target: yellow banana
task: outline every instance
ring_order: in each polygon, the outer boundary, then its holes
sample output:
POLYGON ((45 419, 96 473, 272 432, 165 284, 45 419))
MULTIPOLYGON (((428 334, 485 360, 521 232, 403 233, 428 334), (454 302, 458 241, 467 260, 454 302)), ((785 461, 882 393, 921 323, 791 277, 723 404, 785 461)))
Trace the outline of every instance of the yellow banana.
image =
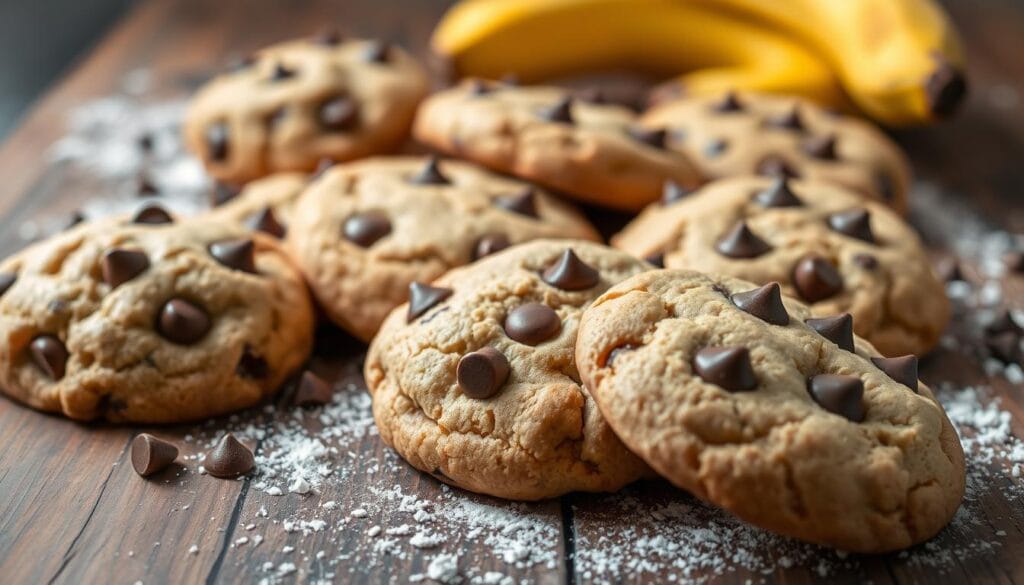
POLYGON ((676 0, 681 4, 726 12, 789 34, 810 46, 834 68, 846 92, 859 108, 875 119, 890 125, 906 125, 930 122, 952 113, 962 100, 966 90, 964 72, 965 62, 959 39, 948 17, 933 0, 676 0))
POLYGON ((680 0, 465 0, 451 8, 433 33, 433 51, 449 59, 458 74, 494 78, 510 73, 529 83, 568 74, 619 69, 636 70, 658 75, 688 74, 680 79, 687 94, 719 93, 728 89, 797 94, 835 108, 846 102, 832 70, 796 41, 757 22, 749 21, 680 0))

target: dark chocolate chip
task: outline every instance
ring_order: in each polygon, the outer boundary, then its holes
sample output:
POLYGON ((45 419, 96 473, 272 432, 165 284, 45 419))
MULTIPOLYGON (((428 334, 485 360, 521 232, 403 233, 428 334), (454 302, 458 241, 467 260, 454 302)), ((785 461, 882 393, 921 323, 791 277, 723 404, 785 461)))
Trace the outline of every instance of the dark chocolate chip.
POLYGON ((522 215, 534 218, 538 218, 538 213, 536 207, 536 198, 534 189, 530 187, 526 187, 517 193, 511 195, 498 197, 493 200, 494 205, 503 209, 522 215))
POLYGON ((210 194, 210 202, 212 207, 217 207, 224 204, 238 196, 241 191, 240 187, 226 183, 217 181, 214 186, 210 194))
POLYGON ((228 433, 221 440, 215 448, 208 452, 203 462, 203 466, 209 475, 220 478, 235 478, 252 470, 255 466, 255 460, 252 451, 236 439, 233 434, 228 433))
POLYGON ((251 238, 224 240, 213 243, 209 247, 209 253, 221 264, 232 269, 254 274, 258 272, 255 266, 254 243, 251 238))
POLYGON ((64 226, 64 230, 70 229, 82 223, 87 219, 83 212, 79 210, 74 210, 68 217, 64 226))
POLYGON ((658 129, 651 129, 640 127, 630 127, 627 132, 631 138, 639 142, 657 149, 664 149, 666 141, 666 131, 664 128, 658 129))
POLYGON ((844 375, 821 374, 811 377, 808 382, 808 390, 814 401, 827 411, 844 417, 853 422, 860 422, 864 420, 865 414, 863 403, 864 386, 859 377, 844 375))
POLYGON ((137 224, 157 225, 173 223, 173 219, 167 211, 159 205, 154 203, 148 203, 137 211, 130 222, 137 224))
POLYGON ((739 220, 726 235, 717 242, 715 248, 721 254, 730 258, 747 259, 760 256, 772 249, 770 245, 751 231, 744 220, 739 220))
POLYGON ((1015 251, 1005 255, 1003 259, 1005 265, 1010 272, 1020 274, 1024 274, 1024 252, 1015 251))
POLYGON ((694 357, 693 364, 695 371, 705 382, 716 385, 732 392, 754 390, 757 385, 757 380, 752 367, 748 349, 744 347, 707 347, 697 352, 694 357))
POLYGON ((178 456, 178 449, 175 445, 146 433, 141 433, 133 439, 131 449, 131 463, 137 474, 143 477, 151 476, 169 467, 178 456))
POLYGON ((828 219, 829 226, 834 230, 845 235, 870 243, 876 243, 871 226, 870 214, 866 208, 858 208, 830 215, 828 219))
POLYGON ((835 160, 837 157, 836 145, 837 141, 835 134, 831 134, 823 136, 812 137, 803 142, 802 148, 805 153, 815 158, 823 160, 835 160))
POLYGON ((780 284, 776 282, 772 282, 761 287, 748 291, 733 294, 730 298, 735 305, 742 310, 771 324, 784 326, 788 324, 790 319, 782 300, 780 284))
POLYGON ((106 252, 102 258, 101 269, 103 280, 113 288, 136 277, 151 266, 147 256, 143 251, 114 248, 106 252))
POLYGON ((573 101, 571 97, 564 97, 551 107, 541 110, 539 114, 541 118, 550 122, 570 124, 574 123, 572 111, 573 101))
POLYGON ((729 91, 719 100, 712 105, 713 112, 721 113, 741 112, 745 109, 735 92, 729 91))
POLYGON ((906 386, 916 392, 918 391, 919 382, 918 379, 918 358, 911 354, 892 358, 878 357, 871 358, 872 363, 895 381, 906 386))
POLYGON ((318 112, 318 119, 321 127, 329 131, 338 132, 351 129, 356 123, 359 117, 358 106, 355 100, 347 96, 335 96, 323 102, 320 106, 318 112))
POLYGON ((0 274, 0 297, 4 294, 13 286, 17 279, 17 274, 10 272, 4 272, 0 274))
POLYGON ((242 378, 257 380, 267 379, 269 373, 269 366, 267 362, 263 357, 256 354, 250 346, 246 345, 240 357, 235 369, 236 374, 242 378))
POLYGON ((800 174, 786 160, 779 156, 775 155, 768 155, 759 162, 756 168, 757 174, 762 176, 775 177, 798 178, 800 174))
POLYGON ((276 215, 271 207, 267 206, 261 211, 250 217, 247 224, 250 229, 266 233, 279 239, 285 237, 286 233, 286 227, 277 219, 276 215))
POLYGON ((154 136, 150 133, 147 132, 139 135, 136 139, 136 146, 144 153, 150 153, 153 151, 155 144, 154 136))
POLYGON ((154 196, 159 194, 159 190, 149 177, 148 173, 144 172, 140 172, 137 178, 137 188, 136 193, 141 197, 147 197, 154 196))
POLYGON ((841 349, 851 352, 855 351, 854 340, 853 317, 848 313, 841 314, 829 317, 807 319, 805 322, 809 327, 823 337, 836 344, 841 349))
POLYGON ((314 44, 331 47, 339 45, 342 40, 340 33, 334 29, 325 29, 315 35, 312 40, 314 44))
POLYGON ((219 162, 224 160, 228 157, 229 153, 230 132, 227 124, 223 122, 216 122, 207 127, 205 134, 205 138, 207 149, 207 155, 210 160, 219 162))
POLYGON ((165 338, 175 343, 185 345, 191 345, 203 339, 212 327, 211 319, 204 309, 190 302, 180 298, 174 298, 165 303, 160 311, 156 324, 157 331, 165 338))
POLYGON ((391 44, 380 40, 371 40, 366 46, 362 54, 362 59, 368 63, 383 64, 390 62, 391 52, 391 44))
POLYGON ((510 366, 506 357, 493 347, 484 347, 477 351, 465 355, 459 360, 457 368, 457 381, 466 396, 476 399, 487 399, 497 394, 507 379, 510 371, 510 366))
POLYGON ((43 334, 34 338, 30 345, 30 356, 37 366, 52 380, 57 381, 64 377, 66 370, 66 364, 69 357, 69 353, 64 345, 57 337, 47 334, 43 334))
POLYGON ((293 400, 294 404, 301 407, 309 407, 322 406, 330 403, 333 398, 333 389, 325 380, 311 371, 307 370, 302 374, 297 385, 293 400))
POLYGON ((967 93, 967 81, 963 72, 949 63, 943 58, 937 58, 937 65, 935 69, 925 82, 925 91, 930 109, 933 115, 940 118, 947 117, 953 114, 959 107, 967 93))
POLYGON ((805 300, 812 303, 831 297, 843 290, 843 278, 836 268, 828 261, 821 257, 814 255, 809 255, 801 259, 794 268, 792 275, 792 282, 800 296, 805 300))
POLYGON ((274 66, 269 79, 272 82, 277 82, 289 79, 296 75, 296 70, 291 69, 279 62, 274 64, 274 66))
POLYGON ((717 138, 708 140, 702 150, 703 154, 708 158, 716 158, 725 152, 728 147, 729 143, 723 139, 717 138))
POLYGON ((543 271, 542 278, 547 284, 563 290, 574 291, 587 289, 596 285, 600 280, 599 272, 582 261, 571 248, 567 248, 556 261, 543 271))
POLYGON ((852 261, 859 266, 867 270, 875 270, 879 265, 879 261, 877 257, 871 254, 863 253, 858 253, 853 256, 852 261))
POLYGON ((799 105, 795 105, 783 114, 772 116, 766 119, 765 124, 767 127, 786 130, 790 130, 799 132, 804 130, 805 126, 799 109, 799 105))
POLYGON ((605 360, 604 367, 614 367, 614 363, 619 356, 627 352, 635 350, 637 346, 630 344, 626 344, 614 348, 610 351, 605 360))
POLYGON ((414 282, 409 285, 409 300, 407 316, 407 322, 411 322, 439 303, 446 299, 453 293, 452 289, 441 287, 436 287, 426 284, 418 282, 414 282))
POLYGON ((472 258, 476 260, 503 250, 511 246, 511 242, 507 235, 500 233, 487 234, 478 239, 474 247, 472 258))
POLYGON ((410 183, 422 185, 446 185, 451 184, 450 179, 443 174, 439 167, 439 162, 437 157, 432 156, 427 158, 422 168, 409 179, 410 183))
POLYGON ((661 201, 663 206, 668 206, 683 199, 693 192, 689 189, 672 180, 667 180, 663 185, 661 201))
POLYGON ((528 303, 519 306, 509 312, 504 323, 504 329, 509 338, 526 345, 535 346, 556 336, 561 329, 561 321, 556 312, 546 305, 538 303, 528 303))
POLYGON ((992 356, 998 360, 1008 364, 1021 362, 1021 335, 1015 332, 1007 331, 1008 332, 997 333, 986 336, 984 340, 986 346, 992 356))
POLYGON ((790 188, 788 179, 784 176, 777 178, 769 187, 756 193, 754 197, 755 202, 764 207, 770 208, 801 207, 803 203, 790 188))
POLYGON ((378 210, 370 210, 349 216, 345 221, 343 227, 343 234, 346 239, 362 247, 368 248, 391 232, 391 223, 386 213, 378 210))
POLYGON ((658 268, 665 268, 665 254, 662 252, 657 252, 644 257, 644 260, 658 268))

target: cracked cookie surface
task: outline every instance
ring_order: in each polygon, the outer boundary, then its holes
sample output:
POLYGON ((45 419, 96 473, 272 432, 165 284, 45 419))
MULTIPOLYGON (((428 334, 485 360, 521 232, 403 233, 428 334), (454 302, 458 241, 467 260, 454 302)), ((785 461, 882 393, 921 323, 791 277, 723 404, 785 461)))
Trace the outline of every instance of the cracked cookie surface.
POLYGON ((396 150, 407 137, 417 104, 427 94, 428 82, 423 68, 402 48, 372 40, 344 40, 329 35, 281 43, 258 51, 229 72, 219 75, 198 91, 188 111, 184 127, 186 144, 202 161, 211 175, 226 182, 243 183, 279 171, 312 171, 321 159, 343 161, 396 150))
POLYGON ((274 240, 229 224, 191 219, 175 221, 164 211, 151 207, 136 216, 86 223, 19 252, 0 265, 6 284, 0 298, 0 386, 10 396, 35 408, 82 420, 104 419, 116 422, 176 422, 204 418, 251 406, 276 391, 286 377, 306 360, 312 345, 313 310, 300 274, 274 240))
POLYGON ((582 201, 625 210, 635 210, 656 199, 665 179, 693 187, 698 181, 698 175, 685 157, 663 148, 664 133, 642 133, 636 115, 625 107, 569 98, 569 91, 550 87, 522 87, 472 80, 454 88, 437 93, 424 101, 416 118, 413 131, 417 139, 448 154, 473 161, 498 171, 527 179, 568 194, 582 201))
POLYGON ((759 283, 780 281, 784 293, 807 301, 816 315, 852 314, 857 334, 867 339, 886 355, 923 354, 937 343, 949 319, 949 307, 944 288, 933 273, 927 255, 914 231, 889 209, 832 184, 796 180, 785 182, 769 178, 735 178, 713 182, 692 195, 652 205, 611 240, 613 245, 643 258, 652 257, 667 268, 685 268, 713 274, 723 274, 759 283))
POLYGON ((629 448, 676 485, 759 526, 801 539, 861 553, 901 549, 930 538, 949 522, 961 502, 965 484, 964 458, 957 435, 929 388, 917 381, 916 362, 898 359, 874 363, 877 351, 860 338, 818 334, 821 323, 804 324, 812 315, 803 303, 779 296, 745 311, 739 307, 754 284, 727 277, 716 278, 685 270, 659 270, 635 276, 609 289, 583 313, 576 354, 580 374, 610 425, 629 448))
POLYGON ((431 284, 442 292, 412 311, 404 305, 393 312, 370 347, 364 371, 381 437, 413 466, 451 484, 473 491, 513 499, 536 500, 574 491, 613 491, 649 473, 645 465, 625 448, 607 426, 585 388, 580 383, 573 355, 578 322, 583 309, 610 285, 651 267, 624 253, 590 242, 542 240, 523 244, 447 274, 431 284))
POLYGON ((868 123, 852 117, 832 114, 810 102, 796 98, 747 93, 722 96, 695 97, 675 100, 653 107, 642 116, 642 123, 650 127, 667 129, 666 146, 686 155, 707 180, 746 175, 785 176, 835 183, 882 202, 902 213, 907 210, 907 196, 911 181, 910 166, 900 148, 882 132, 868 123))
POLYGON ((301 197, 288 237, 288 245, 328 317, 364 341, 371 339, 390 310, 407 300, 409 287, 413 281, 428 282, 452 268, 467 264, 478 258, 517 243, 542 238, 600 239, 593 227, 570 206, 528 184, 494 174, 468 163, 419 157, 385 157, 334 166, 313 183, 301 197))

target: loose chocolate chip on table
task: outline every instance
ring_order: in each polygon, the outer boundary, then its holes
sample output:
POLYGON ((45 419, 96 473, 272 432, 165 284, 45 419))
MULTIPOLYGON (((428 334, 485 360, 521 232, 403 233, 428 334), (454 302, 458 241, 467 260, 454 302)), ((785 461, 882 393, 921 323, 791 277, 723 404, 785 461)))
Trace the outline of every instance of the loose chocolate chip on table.
POLYGON ((1021 334, 1011 331, 1004 332, 987 335, 984 340, 986 346, 992 356, 997 359, 1007 364, 1018 363, 1021 361, 1021 334))
POLYGON ((346 239, 364 248, 372 246, 376 242, 391 232, 391 224, 389 218, 383 211, 371 210, 354 214, 346 219, 343 225, 343 234, 346 239))
POLYGON ((153 150, 155 142, 153 135, 147 132, 138 136, 136 140, 136 144, 140 151, 144 153, 149 153, 153 150))
POLYGON ((1018 252, 1012 252, 1005 255, 1003 259, 1006 266, 1009 271, 1020 274, 1024 273, 1024 252, 1018 252))
POLYGON ((873 255, 865 253, 859 253, 854 255, 852 259, 855 264, 867 270, 875 270, 879 265, 879 261, 877 257, 873 255))
POLYGON ((223 161, 228 157, 229 151, 229 130, 227 124, 223 122, 218 122, 208 126, 205 132, 205 139, 207 147, 207 153, 209 158, 214 161, 223 161))
POLYGON ((332 29, 328 29, 320 32, 313 38, 313 42, 316 44, 330 47, 339 45, 342 39, 340 33, 336 30, 332 29))
POLYGON ((173 219, 165 209, 157 204, 153 203, 149 203, 138 210, 131 220, 132 223, 139 224, 156 225, 173 223, 173 219))
POLYGON ((265 379, 269 374, 269 367, 267 361, 262 357, 256 354, 250 346, 246 345, 240 357, 235 369, 236 374, 243 378, 257 380, 265 379))
POLYGON ((564 97, 552 106, 539 112, 541 118, 550 122, 570 124, 574 123, 572 111, 573 101, 571 97, 564 97))
POLYGON ((727 234, 716 243, 715 248, 719 253, 730 258, 747 259, 760 256, 772 249, 770 245, 752 232, 744 220, 739 220, 727 234))
POLYGON ((756 193, 754 197, 754 201, 763 207, 770 208, 801 207, 803 203, 790 188, 788 179, 783 176, 777 178, 769 187, 756 193))
POLYGON ((459 386, 468 397, 476 399, 484 399, 489 398, 497 394, 507 379, 510 371, 510 366, 506 357, 501 352, 489 346, 463 356, 458 363, 457 370, 457 378, 459 386))
POLYGON ((736 93, 732 91, 729 91, 718 101, 713 104, 712 108, 715 112, 722 113, 740 112, 744 110, 744 106, 740 101, 736 93))
POLYGON ((10 272, 4 272, 0 274, 0 296, 6 293, 17 280, 17 274, 10 272))
POLYGON ((216 447, 207 453, 202 465, 209 475, 220 478, 235 478, 252 470, 255 466, 255 460, 252 451, 236 439, 233 434, 228 433, 221 440, 216 447))
POLYGON ((637 141, 657 149, 661 149, 665 148, 666 138, 666 131, 664 128, 658 129, 650 129, 639 127, 630 127, 627 131, 630 137, 637 141))
POLYGON ((872 363, 889 376, 893 380, 917 392, 919 383, 918 378, 918 358, 913 355, 910 354, 892 358, 878 357, 871 358, 872 363))
POLYGON ((351 98, 347 96, 335 96, 325 101, 319 106, 318 117, 321 127, 331 131, 343 131, 352 128, 358 119, 358 107, 356 102, 351 98))
POLYGON ((767 118, 765 122, 766 126, 773 128, 796 131, 801 131, 805 129, 802 117, 798 105, 794 105, 792 108, 784 113, 767 118))
POLYGON ((820 335, 832 342, 842 349, 851 352, 855 351, 853 321, 852 316, 848 313, 841 314, 829 317, 808 319, 804 322, 820 335))
POLYGON ((721 155, 728 147, 728 142, 723 139, 710 139, 705 145, 702 151, 705 156, 709 158, 715 158, 721 155))
POLYGON ((668 180, 663 185, 661 201, 663 206, 668 206, 683 199, 693 192, 689 189, 672 180, 668 180))
POLYGON ((83 222, 87 219, 83 212, 79 210, 76 210, 68 216, 67 220, 63 229, 66 230, 76 226, 83 222))
POLYGON ((217 181, 214 186, 210 194, 210 202, 212 207, 217 207, 224 204, 238 196, 241 191, 240 187, 223 182, 217 181))
POLYGON ((137 194, 141 197, 147 197, 159 194, 159 190, 149 177, 149 174, 141 171, 137 179, 137 194))
POLYGON ((507 235, 500 233, 495 233, 482 236, 475 244, 472 256, 474 260, 476 260, 503 250, 511 246, 511 242, 507 235))
POLYGON ((805 153, 815 158, 823 160, 835 160, 837 157, 836 146, 837 140, 835 136, 831 134, 823 136, 810 138, 802 144, 802 148, 805 153))
POLYGON ((858 208, 834 214, 828 217, 828 225, 834 230, 845 235, 871 243, 875 243, 875 239, 871 227, 870 214, 865 208, 858 208))
POLYGON ((822 374, 811 377, 808 382, 808 389, 811 396, 821 407, 830 412, 844 417, 853 422, 862 422, 865 417, 865 410, 863 406, 863 398, 864 388, 863 383, 857 376, 822 374))
POLYGON ((782 300, 780 285, 776 281, 755 289, 730 295, 732 302, 740 309, 771 324, 784 326, 788 324, 790 319, 782 300))
POLYGON ((644 257, 644 260, 658 268, 665 268, 665 254, 660 252, 657 253, 654 253, 644 257))
POLYGON ((539 303, 528 303, 519 306, 509 312, 504 323, 504 329, 509 338, 526 345, 535 346, 556 336, 561 329, 561 321, 556 312, 546 305, 539 303))
POLYGON ((101 264, 101 271, 104 282, 114 288, 134 278, 149 268, 150 263, 146 254, 142 251, 114 248, 104 254, 101 264))
POLYGON ((637 346, 630 344, 626 344, 614 348, 610 351, 605 360, 604 367, 613 367, 615 362, 620 355, 635 350, 637 346))
POLYGON ((247 225, 250 229, 266 233, 280 239, 286 235, 286 228, 278 219, 272 208, 268 206, 248 219, 247 225))
POLYGON ((762 159, 758 164, 756 168, 757 174, 762 176, 775 177, 798 178, 799 174, 790 163, 781 157, 776 155, 769 155, 762 159))
POLYGON ((253 239, 245 238, 241 239, 223 240, 210 244, 209 249, 211 256, 224 266, 240 271, 255 274, 256 271, 253 239))
POLYGON ((749 349, 742 347, 708 347, 696 352, 693 361, 695 371, 705 382, 716 385, 733 392, 752 390, 756 388, 757 382, 750 360, 749 349))
POLYGON ((390 43, 378 40, 372 40, 367 45, 362 54, 363 60, 368 63, 373 63, 380 64, 387 63, 390 59, 391 47, 390 43))
POLYGON ((174 298, 165 303, 159 313, 156 325, 157 331, 165 338, 177 344, 189 345, 197 342, 207 335, 212 325, 211 319, 204 309, 190 302, 180 298, 174 298))
POLYGON ((452 289, 441 287, 435 287, 428 284, 418 282, 414 282, 409 285, 409 302, 407 316, 407 322, 411 322, 440 302, 446 299, 453 293, 452 289))
POLYGON ((69 353, 64 345, 57 337, 47 334, 43 334, 34 338, 30 345, 30 355, 34 363, 52 380, 57 381, 64 377, 66 370, 66 364, 69 357, 69 353))
POLYGON ((323 406, 330 403, 333 397, 333 391, 330 385, 323 379, 311 371, 307 370, 301 376, 298 383, 293 400, 294 404, 301 407, 323 406))
POLYGON ((582 261, 572 250, 567 248, 556 261, 543 271, 542 278, 547 284, 563 290, 574 291, 587 289, 596 285, 600 280, 600 274, 593 268, 582 261))
POLYGON ((511 195, 498 197, 493 201, 496 206, 509 211, 533 218, 538 218, 538 213, 536 207, 536 200, 534 188, 526 187, 519 192, 511 195))
POLYGON ((141 433, 133 439, 131 447, 131 459, 132 465, 137 474, 143 477, 151 476, 165 469, 172 464, 178 455, 178 449, 175 445, 146 433, 141 433))
POLYGON ((812 303, 834 296, 843 289, 843 280, 841 275, 830 262, 816 255, 809 255, 801 259, 794 268, 792 275, 793 284, 800 296, 805 300, 812 303))
POLYGON ((431 156, 426 159, 423 167, 408 180, 413 184, 426 185, 444 185, 451 184, 450 179, 442 173, 439 167, 438 157, 431 156))
POLYGON ((275 63, 269 79, 274 82, 286 80, 295 76, 296 74, 295 70, 289 68, 281 63, 275 63))

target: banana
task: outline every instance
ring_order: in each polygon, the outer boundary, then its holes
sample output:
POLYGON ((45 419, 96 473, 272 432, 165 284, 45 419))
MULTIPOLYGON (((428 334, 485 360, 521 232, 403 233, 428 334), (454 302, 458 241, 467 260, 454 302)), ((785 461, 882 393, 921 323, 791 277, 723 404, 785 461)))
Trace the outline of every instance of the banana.
POLYGON ((702 7, 763 24, 801 40, 816 51, 836 72, 846 92, 859 108, 875 119, 889 125, 901 126, 931 122, 952 114, 966 93, 965 61, 959 38, 948 17, 933 0, 676 0, 682 5, 702 7))
POLYGON ((625 69, 660 75, 684 75, 671 87, 692 94, 720 93, 729 89, 796 94, 834 108, 847 103, 833 71, 801 44, 761 24, 726 14, 719 9, 679 0, 466 0, 452 7, 435 30, 432 40, 433 51, 449 59, 457 74, 493 78, 512 73, 525 82, 541 81, 568 74, 625 69))

